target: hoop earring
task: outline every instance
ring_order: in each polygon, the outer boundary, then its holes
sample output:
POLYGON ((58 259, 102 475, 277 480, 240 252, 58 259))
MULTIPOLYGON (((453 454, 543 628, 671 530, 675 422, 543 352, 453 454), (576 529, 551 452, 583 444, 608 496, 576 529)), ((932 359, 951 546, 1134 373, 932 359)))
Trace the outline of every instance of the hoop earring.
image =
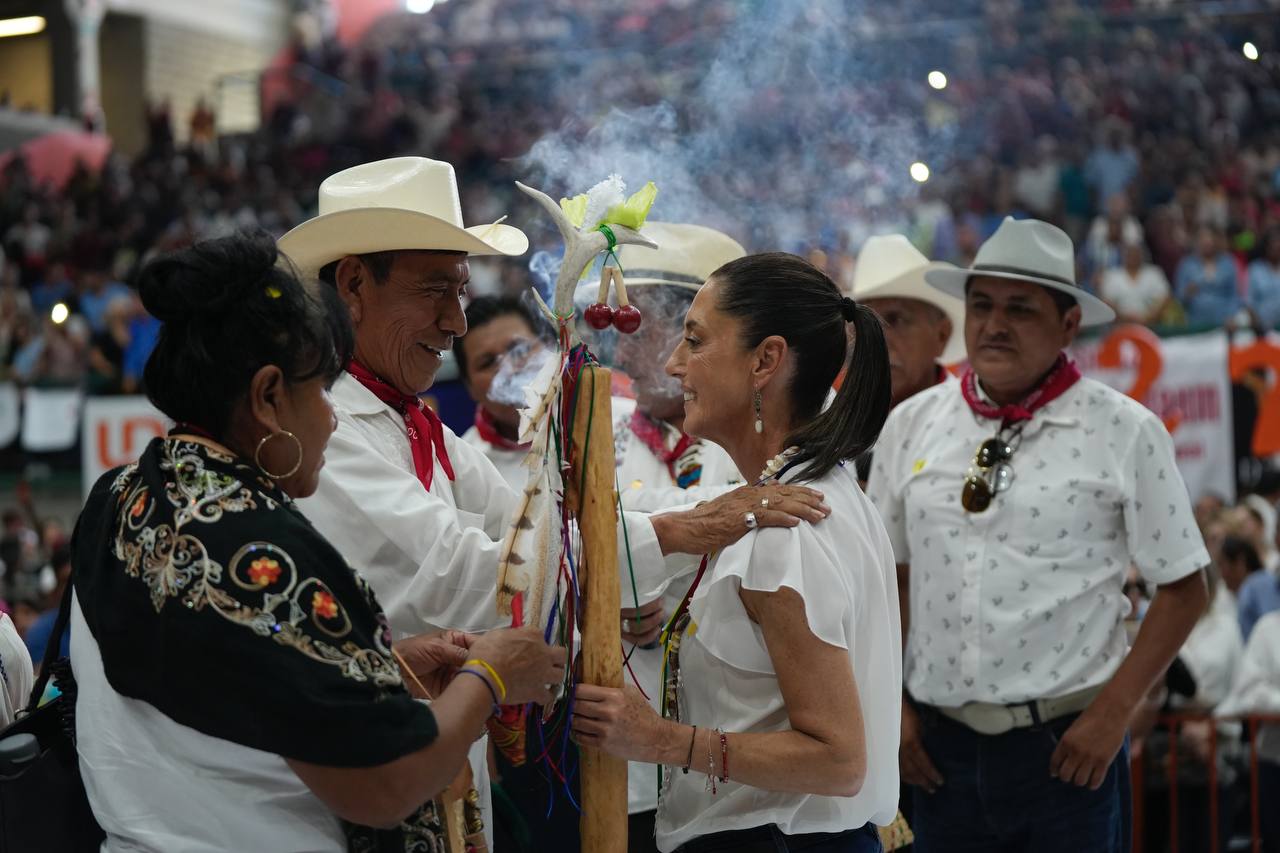
POLYGON ((754 429, 757 434, 762 434, 764 426, 762 418, 762 396, 760 390, 754 392, 753 402, 755 414, 754 429))
POLYGON ((270 479, 278 481, 293 476, 299 470, 303 460, 303 450, 300 440, 292 433, 286 430, 281 430, 265 436, 260 440, 255 450, 254 459, 255 463, 261 472, 270 479), (268 442, 278 436, 285 436, 292 440, 297 449, 298 455, 297 460, 290 470, 282 474, 274 474, 267 470, 261 460, 260 456, 263 449, 268 442))

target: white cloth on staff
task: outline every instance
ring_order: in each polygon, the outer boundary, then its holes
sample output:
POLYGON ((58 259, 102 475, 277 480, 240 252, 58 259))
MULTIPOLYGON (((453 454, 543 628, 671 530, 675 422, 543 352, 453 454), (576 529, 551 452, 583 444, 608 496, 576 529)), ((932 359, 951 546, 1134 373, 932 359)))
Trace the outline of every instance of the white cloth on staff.
POLYGON ((98 644, 85 621, 78 602, 73 598, 70 628, 70 644, 80 696, 94 697, 92 709, 81 708, 76 717, 77 749, 88 796, 95 815, 107 835, 101 853, 170 853, 221 853, 225 851, 307 851, 311 853, 347 853, 348 841, 337 816, 302 782, 283 757, 211 736, 176 722, 150 704, 118 694, 107 681, 98 644), (151 818, 163 813, 163 822, 151 818))
MULTIPOLYGON (((700 483, 681 489, 666 464, 630 428, 634 402, 614 398, 614 437, 617 459, 617 476, 620 496, 625 510, 656 512, 715 498, 742 483, 743 479, 729 455, 715 443, 696 440, 676 462, 677 473, 691 465, 702 465, 700 483)), ((662 655, 661 648, 647 649, 637 647, 630 651, 629 665, 631 673, 655 710, 660 710, 662 655)), ((628 811, 632 814, 654 810, 657 806, 657 765, 632 761, 628 766, 628 811)), ((693 575, 688 573, 672 581, 662 595, 664 619, 673 613, 687 591, 693 575)), ((666 448, 673 449, 680 438, 680 432, 664 422, 659 426, 666 448)), ((633 606, 635 602, 628 582, 624 576, 621 598, 623 606, 633 606)), ((647 603, 642 591, 641 603, 647 603)))
POLYGON ((1016 473, 1011 488, 997 495, 986 512, 968 514, 959 503, 964 479, 977 447, 996 433, 1000 422, 976 417, 963 398, 960 383, 938 385, 903 402, 891 412, 876 450, 867 492, 880 511, 899 562, 910 565, 910 616, 906 658, 906 686, 916 701, 951 708, 973 701, 1012 704, 1062 695, 1107 682, 1129 648, 1123 622, 1131 607, 1121 587, 1131 561, 1146 579, 1162 585, 1184 578, 1210 563, 1176 464, 1173 441, 1160 419, 1140 404, 1097 381, 1085 377, 1029 420, 1009 462, 1016 473))
MULTIPOLYGON (((809 484, 823 493, 833 514, 819 524, 756 530, 716 555, 691 603, 691 623, 680 646, 682 721, 706 729, 719 728, 728 733, 785 731, 791 727, 778 679, 760 628, 750 620, 738 594, 741 588, 764 591, 790 587, 803 597, 809 629, 823 642, 847 649, 864 716, 867 769, 862 789, 852 798, 766 791, 728 779, 714 796, 704 789, 705 775, 675 771, 657 812, 658 848, 669 852, 692 838, 722 831, 775 824, 785 833, 837 832, 873 823, 885 825, 895 817, 899 794, 898 756, 901 703, 901 638, 895 564, 889 541, 874 507, 861 492, 851 463, 809 484)), ((706 755, 694 755, 695 762, 706 762, 706 755)))

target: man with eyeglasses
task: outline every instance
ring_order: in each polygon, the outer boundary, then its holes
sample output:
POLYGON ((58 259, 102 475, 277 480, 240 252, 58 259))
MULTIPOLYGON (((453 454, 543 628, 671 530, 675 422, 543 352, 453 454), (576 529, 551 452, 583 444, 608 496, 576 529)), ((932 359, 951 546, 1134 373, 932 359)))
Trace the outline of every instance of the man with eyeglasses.
POLYGON ((1075 285, 1072 240, 1048 222, 1006 220, 980 250, 971 269, 929 271, 929 284, 966 300, 965 339, 970 365, 960 381, 924 391, 894 409, 883 431, 868 487, 890 535, 899 564, 905 644, 903 728, 900 758, 903 780, 912 785, 917 850, 1129 853, 1130 818, 1127 727, 1136 706, 1173 659, 1208 601, 1202 570, 1209 562, 1176 462, 1172 440, 1157 416, 1101 382, 1082 378, 1065 352, 1081 328, 1114 320, 1112 309, 1075 285), (1122 586, 1130 562, 1158 589, 1131 649, 1122 623, 1130 607, 1122 586))

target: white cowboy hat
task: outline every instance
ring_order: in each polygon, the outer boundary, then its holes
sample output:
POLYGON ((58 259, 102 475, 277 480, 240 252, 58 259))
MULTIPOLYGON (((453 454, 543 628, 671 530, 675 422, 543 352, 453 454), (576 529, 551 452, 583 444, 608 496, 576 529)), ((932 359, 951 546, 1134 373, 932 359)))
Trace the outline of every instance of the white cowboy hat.
POLYGON ((725 263, 746 256, 746 251, 737 241, 714 229, 698 225, 650 221, 641 228, 640 233, 657 244, 656 250, 638 245, 628 245, 618 250, 628 288, 655 285, 666 285, 697 291, 712 273, 725 263))
POLYGON ((901 234, 868 237, 857 257, 853 275, 852 298, 857 302, 886 298, 901 298, 919 300, 941 309, 951 321, 953 331, 939 360, 945 364, 958 363, 965 358, 963 301, 942 293, 925 282, 925 273, 931 270, 956 269, 952 264, 931 262, 901 234))
POLYGON ((323 266, 346 256, 393 250, 436 250, 465 252, 470 255, 521 255, 528 249, 528 237, 519 229, 499 223, 468 227, 463 225, 459 194, 453 167, 448 163, 421 157, 399 157, 358 165, 329 176, 320 186, 318 215, 292 229, 279 240, 280 250, 292 260, 303 277, 314 278, 323 266))
POLYGON ((935 270, 926 274, 927 282, 941 291, 964 299, 966 282, 973 276, 984 276, 1029 282, 1068 294, 1076 299, 1082 310, 1082 326, 1102 325, 1113 321, 1116 316, 1111 307, 1076 284, 1074 246, 1069 236, 1057 227, 1039 220, 1016 220, 1007 216, 995 233, 979 249, 972 266, 967 269, 935 270))

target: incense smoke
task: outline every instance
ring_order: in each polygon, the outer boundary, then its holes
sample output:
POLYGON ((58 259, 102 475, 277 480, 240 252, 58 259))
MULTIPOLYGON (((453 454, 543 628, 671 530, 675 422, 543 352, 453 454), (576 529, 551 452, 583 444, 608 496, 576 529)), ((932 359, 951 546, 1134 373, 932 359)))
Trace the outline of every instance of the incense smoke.
POLYGON ((536 142, 521 162, 522 171, 551 195, 574 195, 614 172, 620 174, 631 191, 653 179, 660 189, 651 219, 702 224, 723 230, 754 251, 799 249, 810 244, 858 246, 868 234, 905 228, 897 211, 920 191, 907 171, 914 160, 927 158, 935 173, 943 171, 952 142, 950 129, 926 126, 922 70, 914 86, 901 84, 915 73, 908 45, 887 46, 858 31, 873 0, 771 0, 739 4, 740 11, 721 33, 694 34, 683 56, 669 57, 660 46, 635 67, 634 79, 601 81, 566 71, 555 81, 574 118, 568 125, 536 142), (646 81, 687 74, 687 64, 697 70, 678 98, 627 108, 614 106, 620 102, 643 102, 646 81))
MULTIPOLYGON (((660 189, 649 219, 711 226, 731 235, 751 251, 782 250, 799 252, 810 246, 853 252, 872 233, 911 232, 904 214, 921 192, 908 173, 911 162, 923 159, 939 177, 959 150, 954 113, 947 117, 946 96, 930 92, 923 82, 932 58, 915 40, 921 33, 942 34, 941 22, 906 20, 911 14, 871 0, 765 0, 733 4, 734 19, 671 41, 619 54, 617 74, 597 75, 593 65, 565 59, 547 83, 573 119, 535 143, 518 164, 522 179, 555 197, 575 195, 616 172, 632 192, 651 179, 660 189), (654 80, 669 94, 666 100, 653 96, 654 80)), ((684 305, 661 303, 641 306, 645 314, 642 336, 661 326, 670 340, 641 376, 635 363, 628 372, 637 386, 656 394, 675 393, 661 366, 678 339, 684 305)), ((530 261, 531 275, 547 298, 559 264, 558 238, 530 261)), ((597 333, 582 326, 578 331, 603 363, 619 367, 617 333, 597 333)), ((595 301, 598 273, 591 271, 576 295, 580 308, 595 301)))

